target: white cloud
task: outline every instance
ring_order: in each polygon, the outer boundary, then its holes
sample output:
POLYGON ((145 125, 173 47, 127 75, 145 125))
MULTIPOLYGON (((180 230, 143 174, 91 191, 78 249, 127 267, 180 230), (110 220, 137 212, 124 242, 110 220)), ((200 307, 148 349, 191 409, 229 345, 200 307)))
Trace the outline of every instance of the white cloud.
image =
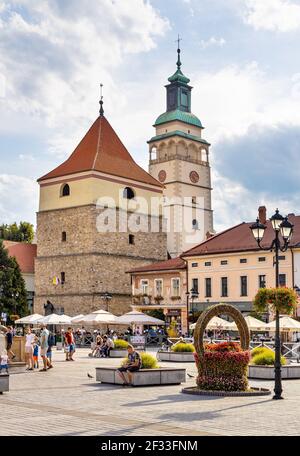
POLYGON ((37 208, 38 202, 38 186, 33 180, 14 175, 0 174, 0 219, 1 223, 11 223, 15 221, 25 220, 35 224, 35 213, 33 208, 37 208))
POLYGON ((58 0, 41 0, 34 2, 27 0, 4 0, 0 14, 1 39, 0 52, 0 73, 4 76, 6 83, 5 97, 1 102, 0 111, 22 113, 29 118, 42 120, 46 126, 54 129, 49 148, 56 153, 70 154, 74 147, 74 143, 80 139, 91 121, 96 117, 100 80, 104 83, 105 99, 110 101, 111 111, 120 115, 120 109, 125 97, 119 90, 118 83, 122 73, 122 62, 127 54, 146 52, 155 47, 155 39, 165 33, 169 28, 169 21, 163 19, 147 0, 96 0, 92 2, 85 0, 69 0, 65 3, 58 0))
POLYGON ((225 45, 226 41, 223 37, 219 38, 213 36, 206 40, 201 40, 200 42, 200 46, 204 49, 213 46, 223 47, 225 45))
POLYGON ((300 98, 300 78, 299 74, 288 77, 275 77, 271 78, 258 67, 257 63, 253 62, 243 66, 233 65, 222 68, 216 72, 203 74, 198 78, 195 74, 192 78, 192 83, 195 88, 193 94, 193 112, 200 116, 201 121, 207 129, 203 132, 205 139, 214 143, 238 135, 244 135, 253 124, 257 125, 261 128, 275 126, 279 124, 300 125, 300 112, 299 108, 300 98))
POLYGON ((246 0, 246 9, 244 17, 245 22, 253 27, 257 30, 261 29, 270 31, 287 32, 300 29, 300 5, 290 0, 246 0))

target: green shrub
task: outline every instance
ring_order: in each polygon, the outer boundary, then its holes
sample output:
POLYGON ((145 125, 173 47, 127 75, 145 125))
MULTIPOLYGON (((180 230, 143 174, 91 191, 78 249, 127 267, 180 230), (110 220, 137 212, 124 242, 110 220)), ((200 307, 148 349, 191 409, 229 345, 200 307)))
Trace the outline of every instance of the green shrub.
MULTIPOLYGON (((141 352, 140 354, 142 362, 141 370, 142 369, 155 369, 159 368, 157 360, 154 356, 149 353, 141 352)), ((124 358, 122 362, 122 366, 128 362, 128 358, 124 358)))
MULTIPOLYGON (((274 366, 275 362, 275 354, 272 350, 268 349, 265 349, 264 351, 259 354, 256 354, 252 359, 252 364, 257 365, 270 365, 274 366)), ((283 355, 282 357, 281 355, 281 364, 284 365, 286 364, 286 360, 283 355)))
POLYGON ((257 355, 261 355, 260 354, 265 352, 266 350, 270 350, 266 347, 262 346, 258 347, 255 347, 251 352, 251 358, 252 358, 257 355))
POLYGON ((118 350, 127 349, 128 345, 128 342, 124 340, 120 339, 118 339, 114 341, 114 349, 118 350))
POLYGON ((156 369, 159 367, 158 364, 157 359, 152 355, 148 353, 147 353, 144 352, 140 353, 142 361, 142 369, 156 369))
POLYGON ((172 351, 177 352, 194 352, 195 350, 195 348, 193 344, 189 343, 178 343, 180 344, 173 345, 171 348, 172 351))

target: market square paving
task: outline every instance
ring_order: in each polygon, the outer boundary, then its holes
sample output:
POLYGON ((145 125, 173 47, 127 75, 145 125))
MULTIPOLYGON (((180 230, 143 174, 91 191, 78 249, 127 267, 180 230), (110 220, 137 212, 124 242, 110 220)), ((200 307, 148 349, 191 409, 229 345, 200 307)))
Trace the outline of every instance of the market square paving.
MULTIPOLYGON (((136 436, 140 435, 153 436, 173 436, 280 435, 299 435, 300 409, 300 380, 283 381, 284 401, 273 401, 272 396, 262 397, 195 397, 181 394, 182 386, 193 386, 196 378, 187 376, 187 383, 179 386, 125 388, 111 385, 102 385, 95 380, 95 366, 119 366, 120 359, 100 359, 88 358, 88 349, 77 349, 75 363, 64 362, 64 352, 54 351, 54 369, 45 373, 39 372, 27 372, 10 375, 10 392, 0 396, 1 415, 0 420, 0 436, 46 435, 77 436, 136 436), (93 379, 88 378, 87 373, 93 376, 93 379)), ((168 363, 159 362, 161 366, 185 367, 189 375, 196 376, 196 368, 194 364, 168 363)), ((273 382, 251 380, 251 385, 273 389, 273 382)))

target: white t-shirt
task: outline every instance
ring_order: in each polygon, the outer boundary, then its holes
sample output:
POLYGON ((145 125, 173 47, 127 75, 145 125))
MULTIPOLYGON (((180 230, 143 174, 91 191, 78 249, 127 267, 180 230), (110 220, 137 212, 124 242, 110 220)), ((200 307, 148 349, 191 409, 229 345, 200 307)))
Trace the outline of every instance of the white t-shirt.
POLYGON ((33 343, 35 338, 35 334, 31 333, 26 335, 26 340, 25 347, 33 347, 33 343))
POLYGON ((8 364, 8 356, 6 355, 0 355, 1 357, 1 361, 0 365, 4 366, 8 364))

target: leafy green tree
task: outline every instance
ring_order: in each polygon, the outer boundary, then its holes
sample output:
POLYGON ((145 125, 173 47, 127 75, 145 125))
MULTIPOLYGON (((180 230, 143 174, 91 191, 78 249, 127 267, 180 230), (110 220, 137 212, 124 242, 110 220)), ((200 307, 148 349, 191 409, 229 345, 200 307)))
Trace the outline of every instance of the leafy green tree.
POLYGON ((25 282, 22 276, 20 268, 15 258, 9 256, 8 251, 4 248, 2 240, 0 243, 0 312, 4 312, 8 314, 8 316, 13 315, 25 316, 28 312, 27 295, 25 282))
POLYGON ((32 243, 34 236, 34 229, 33 225, 27 222, 20 221, 19 226, 16 222, 10 225, 4 224, 0 225, 0 239, 4 240, 8 240, 17 242, 21 242, 32 243))
POLYGON ((156 318, 165 321, 165 316, 164 312, 160 309, 153 309, 146 312, 150 317, 156 318))

